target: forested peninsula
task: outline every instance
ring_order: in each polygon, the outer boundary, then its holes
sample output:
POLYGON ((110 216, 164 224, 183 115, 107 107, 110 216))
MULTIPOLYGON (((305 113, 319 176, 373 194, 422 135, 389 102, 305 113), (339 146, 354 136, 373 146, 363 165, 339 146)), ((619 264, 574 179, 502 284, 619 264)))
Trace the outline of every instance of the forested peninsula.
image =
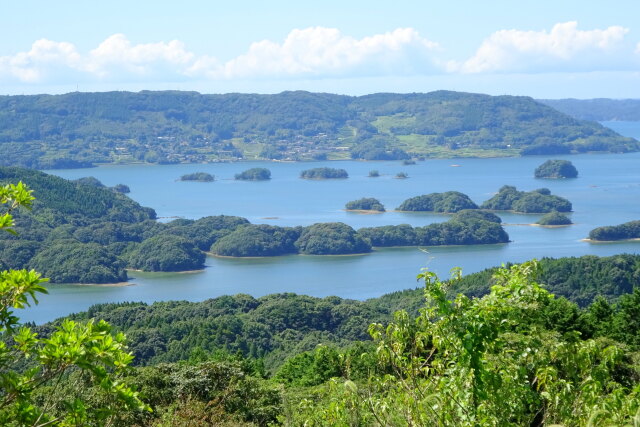
POLYGON ((0 166, 0 184, 26 182, 34 192, 36 199, 32 211, 21 210, 15 214, 15 234, 0 233, 0 269, 35 268, 55 283, 119 283, 127 280, 127 269, 150 271, 187 271, 203 269, 206 253, 222 256, 243 257, 277 256, 290 254, 329 255, 361 254, 371 252, 373 246, 428 246, 506 243, 510 240, 499 222, 493 222, 482 214, 453 217, 448 222, 413 228, 407 233, 401 225, 358 230, 342 223, 320 223, 304 227, 286 227, 250 224, 246 218, 222 215, 205 217, 197 220, 176 219, 167 223, 157 222, 154 209, 143 207, 115 189, 107 188, 94 177, 71 181, 33 170, 0 166), (389 237, 403 233, 403 238, 389 237))
POLYGON ((298 160, 340 159, 391 160, 427 157, 472 157, 535 154, 579 153, 594 151, 617 152, 637 151, 640 147, 638 141, 624 137, 597 123, 576 119, 527 97, 497 96, 447 91, 407 94, 381 93, 357 97, 299 91, 268 95, 246 94, 205 95, 194 92, 166 91, 143 91, 139 92, 72 93, 57 95, 0 96, 0 166, 22 166, 42 169, 88 167, 94 164, 143 162, 156 163, 191 163, 245 159, 298 160))

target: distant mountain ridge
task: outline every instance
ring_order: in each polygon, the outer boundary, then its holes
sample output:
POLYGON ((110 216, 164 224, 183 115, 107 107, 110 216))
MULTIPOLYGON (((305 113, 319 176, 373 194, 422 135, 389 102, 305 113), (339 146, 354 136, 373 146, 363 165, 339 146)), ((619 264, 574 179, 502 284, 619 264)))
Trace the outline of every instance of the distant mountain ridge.
POLYGON ((537 100, 540 102, 566 114, 582 120, 601 121, 640 121, 640 99, 618 99, 599 98, 595 99, 556 99, 558 100, 543 99, 537 100))
POLYGON ((90 166, 95 163, 143 162, 158 163, 199 162, 246 159, 276 159, 299 160, 359 158, 369 160, 389 160, 413 157, 471 157, 599 151, 625 152, 640 150, 639 141, 623 137, 597 123, 578 120, 555 110, 528 97, 498 96, 445 91, 405 94, 381 93, 357 97, 297 91, 272 95, 240 94, 205 95, 194 92, 167 91, 159 92, 137 92, 72 93, 60 95, 0 96, 0 165, 53 168, 90 166))

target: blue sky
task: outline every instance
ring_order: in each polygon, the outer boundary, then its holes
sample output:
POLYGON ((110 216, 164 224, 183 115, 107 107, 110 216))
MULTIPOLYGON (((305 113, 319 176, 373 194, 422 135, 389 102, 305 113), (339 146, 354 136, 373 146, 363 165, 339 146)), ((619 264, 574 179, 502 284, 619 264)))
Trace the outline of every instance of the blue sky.
POLYGON ((359 95, 376 92, 424 92, 441 89, 500 94, 528 95, 540 98, 593 97, 640 98, 640 1, 605 2, 584 0, 490 1, 333 1, 312 2, 294 1, 156 1, 134 0, 45 2, 41 0, 3 1, 0 17, 0 94, 59 93, 81 91, 164 89, 195 90, 206 93, 245 92, 271 93, 298 89, 359 95))

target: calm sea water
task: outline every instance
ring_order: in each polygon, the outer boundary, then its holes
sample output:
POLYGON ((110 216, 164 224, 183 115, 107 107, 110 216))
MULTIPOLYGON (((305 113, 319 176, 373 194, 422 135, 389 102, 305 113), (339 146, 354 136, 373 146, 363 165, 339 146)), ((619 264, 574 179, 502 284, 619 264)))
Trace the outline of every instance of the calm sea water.
MULTIPOLYGON (((353 162, 281 163, 259 162, 224 164, 154 166, 150 165, 107 166, 94 169, 58 170, 49 172, 71 179, 92 175, 108 186, 123 183, 131 186, 130 196, 143 205, 153 207, 160 217, 196 218, 222 214, 244 216, 252 222, 279 225, 307 225, 319 222, 341 221, 356 227, 407 223, 417 226, 448 219, 446 215, 389 212, 375 215, 349 213, 342 210, 346 202, 363 197, 376 197, 392 210, 407 198, 422 194, 452 190, 464 192, 479 204, 507 183, 525 191, 547 186, 554 193, 568 198, 573 204, 572 227, 550 229, 525 225, 535 222, 540 215, 501 214, 512 242, 504 245, 419 248, 389 248, 358 256, 291 256, 255 259, 208 258, 205 271, 194 273, 130 273, 130 287, 67 285, 49 285, 50 294, 42 297, 39 305, 19 314, 23 320, 42 322, 85 309, 96 303, 130 301, 201 300, 226 294, 246 293, 256 296, 284 292, 321 296, 335 295, 346 298, 365 299, 416 286, 415 275, 426 266, 445 277, 453 266, 469 273, 506 262, 520 262, 531 258, 573 256, 592 254, 604 256, 619 253, 639 253, 640 243, 591 244, 581 240, 596 226, 616 224, 640 218, 640 153, 554 156, 571 160, 580 172, 579 178, 568 180, 541 180, 533 178, 533 171, 546 157, 429 160, 405 167, 399 162, 353 162), (301 170, 323 166, 345 168, 351 176, 346 180, 308 181, 297 178, 301 170), (270 168, 273 179, 265 182, 239 182, 232 179, 235 173, 257 166, 270 168), (176 179, 184 174, 198 171, 208 172, 217 176, 214 183, 181 182, 176 179), (402 180, 393 178, 399 172, 406 172, 410 178, 402 180), (366 177, 373 168, 383 176, 377 178, 366 177)), ((610 122, 605 124, 626 135, 640 138, 640 123, 610 122)))

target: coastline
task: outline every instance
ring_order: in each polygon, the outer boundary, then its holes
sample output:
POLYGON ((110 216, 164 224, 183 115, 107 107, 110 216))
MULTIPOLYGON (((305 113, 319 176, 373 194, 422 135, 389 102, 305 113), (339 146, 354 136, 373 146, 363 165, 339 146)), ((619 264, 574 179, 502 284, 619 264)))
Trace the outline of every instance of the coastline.
POLYGON ((80 286, 103 287, 120 287, 133 286, 137 284, 130 282, 118 282, 114 283, 57 283, 49 284, 53 286, 60 285, 67 285, 80 286))
POLYGON ((343 209, 343 211, 348 212, 367 215, 374 214, 382 214, 386 212, 386 211, 371 210, 351 209, 343 209))
POLYGON ((367 255, 373 252, 373 250, 370 252, 361 253, 345 254, 311 254, 291 253, 279 255, 265 256, 229 256, 219 255, 208 252, 205 253, 208 255, 216 258, 227 259, 257 259, 278 258, 288 256, 320 256, 324 257, 329 256, 354 256, 367 255))
POLYGON ((640 238, 632 238, 613 240, 594 240, 587 238, 583 238, 585 239, 580 239, 580 241, 597 244, 602 243, 613 243, 632 242, 640 242, 640 238))
POLYGON ((505 226, 530 226, 548 228, 555 228, 568 227, 572 225, 574 225, 574 223, 570 224, 552 225, 544 225, 536 223, 503 223, 500 225, 505 226))
POLYGON ((129 268, 124 269, 127 271, 145 273, 165 273, 186 274, 190 274, 204 272, 205 268, 193 270, 173 271, 148 271, 137 269, 129 268))

